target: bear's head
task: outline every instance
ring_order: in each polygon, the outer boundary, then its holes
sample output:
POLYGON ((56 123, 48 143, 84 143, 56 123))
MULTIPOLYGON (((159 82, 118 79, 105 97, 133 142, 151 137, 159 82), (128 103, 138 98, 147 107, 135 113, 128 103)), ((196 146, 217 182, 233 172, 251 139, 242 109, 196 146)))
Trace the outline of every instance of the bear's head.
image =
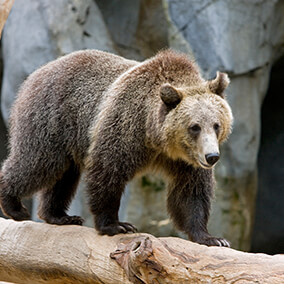
POLYGON ((175 87, 168 83, 162 85, 160 89, 160 97, 162 101, 160 113, 164 113, 164 118, 161 127, 163 150, 171 159, 181 159, 196 167, 201 167, 207 169, 212 168, 220 158, 219 146, 230 135, 233 118, 231 110, 225 98, 224 92, 229 83, 227 74, 218 72, 216 79, 209 81, 204 81, 198 85, 189 87, 185 86, 179 87, 175 87))

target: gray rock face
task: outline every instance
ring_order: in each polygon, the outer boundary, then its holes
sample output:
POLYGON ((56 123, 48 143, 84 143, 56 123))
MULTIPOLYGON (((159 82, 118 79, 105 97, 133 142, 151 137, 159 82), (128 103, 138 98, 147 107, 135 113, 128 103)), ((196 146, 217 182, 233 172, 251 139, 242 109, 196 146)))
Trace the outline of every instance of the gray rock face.
POLYGON ((271 56, 272 50, 271 41, 271 37, 274 37, 274 22, 273 20, 277 1, 240 1, 236 0, 230 1, 215 1, 211 0, 191 1, 190 6, 188 1, 169 0, 168 3, 170 16, 174 24, 189 44, 202 70, 212 77, 217 69, 225 70, 230 73, 237 74, 245 73, 263 66, 271 62, 271 56))
POLYGON ((167 40, 168 29, 165 15, 163 9, 162 0, 112 0, 105 1, 103 0, 96 0, 97 3, 101 11, 108 28, 120 54, 128 58, 139 60, 143 60, 153 55, 154 53, 168 45, 167 40))
MULTIPOLYGON (((261 115, 261 108, 269 83, 271 67, 284 53, 284 2, 279 0, 233 0, 229 1, 199 0, 111 0, 107 1, 99 0, 65 0, 53 2, 46 0, 27 0, 15 2, 5 27, 2 42, 4 69, 2 84, 2 115, 7 122, 10 108, 20 85, 27 76, 41 65, 60 56, 78 49, 95 48, 117 53, 129 58, 142 60, 152 55, 158 50, 168 46, 187 53, 198 63, 206 79, 214 77, 217 70, 228 72, 231 79, 231 84, 228 90, 228 99, 232 107, 235 119, 233 132, 228 142, 221 147, 222 157, 216 168, 217 186, 209 227, 211 234, 228 238, 235 248, 249 249, 253 225, 258 181, 261 182, 261 194, 265 197, 260 203, 263 208, 268 196, 270 178, 258 178, 257 167, 262 123, 260 119, 261 115)), ((160 178, 148 175, 130 183, 123 198, 120 214, 121 218, 134 223, 140 230, 159 235, 182 235, 173 228, 166 211, 166 192, 160 178)), ((87 220, 87 225, 92 225, 92 219, 85 204, 83 195, 79 194, 71 210, 75 214, 81 213, 87 220)), ((281 217, 266 212, 264 216, 274 216, 273 223, 281 222, 281 217)), ((278 172, 278 177, 283 173, 275 166, 270 169, 278 172)), ((257 228, 262 229, 258 217, 257 228)), ((261 175, 266 171, 260 168, 261 175)), ((261 236, 261 243, 266 238, 261 236)), ((279 145, 275 142, 270 145, 279 145)))
POLYGON ((89 0, 83 1, 78 1, 74 0, 70 1, 65 0, 56 2, 56 5, 47 0, 27 0, 25 1, 15 1, 11 12, 5 26, 3 37, 3 60, 5 65, 2 83, 2 112, 4 120, 8 121, 9 110, 19 87, 25 78, 36 69, 40 66, 58 57, 79 49, 94 48, 115 52, 115 48, 102 18, 101 14, 94 1, 89 0))

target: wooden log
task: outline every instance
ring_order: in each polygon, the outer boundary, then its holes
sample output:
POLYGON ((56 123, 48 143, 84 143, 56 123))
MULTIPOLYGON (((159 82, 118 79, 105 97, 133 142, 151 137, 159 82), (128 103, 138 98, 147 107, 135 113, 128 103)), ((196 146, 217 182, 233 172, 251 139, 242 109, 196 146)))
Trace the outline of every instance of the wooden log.
POLYGON ((7 19, 11 9, 14 2, 14 0, 0 0, 0 37, 1 39, 1 34, 5 23, 7 19))
POLYGON ((98 235, 94 229, 80 226, 59 226, 29 221, 17 222, 0 218, 0 281, 8 281, 16 283, 48 283, 52 284, 71 283, 111 283, 115 284, 142 283, 284 283, 284 255, 271 256, 263 254, 256 254, 241 252, 232 249, 221 247, 208 247, 177 238, 157 238, 148 234, 136 234, 118 235, 111 237, 98 235))
POLYGON ((107 283, 118 284, 131 283, 124 272, 115 261, 110 258, 110 253, 115 250, 121 236, 110 237, 104 236, 98 236, 95 230, 91 228, 76 226, 59 226, 33 222, 31 221, 17 222, 0 218, 0 281, 8 281, 16 283, 27 283, 31 284, 40 283, 61 284, 82 283, 107 283))
POLYGON ((150 236, 141 236, 134 239, 122 239, 118 249, 111 256, 122 266, 133 283, 280 283, 284 283, 284 255, 278 255, 272 256, 261 254, 246 253, 223 247, 209 247, 197 244, 178 238, 154 238, 150 236))

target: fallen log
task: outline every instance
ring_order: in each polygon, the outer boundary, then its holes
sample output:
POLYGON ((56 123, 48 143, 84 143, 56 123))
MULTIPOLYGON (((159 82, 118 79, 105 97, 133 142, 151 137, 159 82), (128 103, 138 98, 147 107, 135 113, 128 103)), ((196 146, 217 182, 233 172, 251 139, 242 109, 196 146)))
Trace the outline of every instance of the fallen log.
POLYGON ((157 238, 148 234, 136 234, 118 235, 111 237, 98 235, 94 229, 80 226, 59 226, 29 221, 17 222, 0 218, 0 281, 8 281, 16 283, 48 283, 52 284, 93 283, 125 284, 130 283, 284 283, 284 255, 271 256, 263 254, 246 253, 223 247, 208 247, 177 238, 157 238))

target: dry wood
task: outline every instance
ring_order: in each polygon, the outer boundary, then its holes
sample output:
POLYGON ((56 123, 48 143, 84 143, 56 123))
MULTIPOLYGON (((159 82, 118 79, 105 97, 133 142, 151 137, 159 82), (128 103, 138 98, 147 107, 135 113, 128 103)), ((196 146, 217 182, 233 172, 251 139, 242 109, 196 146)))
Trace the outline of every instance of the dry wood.
POLYGON ((0 0, 0 38, 5 23, 7 19, 11 9, 14 2, 14 0, 0 0))
POLYGON ((208 247, 177 238, 156 238, 148 234, 139 234, 119 235, 112 237, 98 235, 94 229, 85 227, 73 226, 58 226, 28 221, 22 222, 17 222, 0 218, 0 281, 8 281, 16 283, 50 283, 54 284, 65 283, 111 283, 115 284, 140 283, 284 283, 284 255, 269 256, 264 254, 256 254, 240 252, 229 248, 208 247))

